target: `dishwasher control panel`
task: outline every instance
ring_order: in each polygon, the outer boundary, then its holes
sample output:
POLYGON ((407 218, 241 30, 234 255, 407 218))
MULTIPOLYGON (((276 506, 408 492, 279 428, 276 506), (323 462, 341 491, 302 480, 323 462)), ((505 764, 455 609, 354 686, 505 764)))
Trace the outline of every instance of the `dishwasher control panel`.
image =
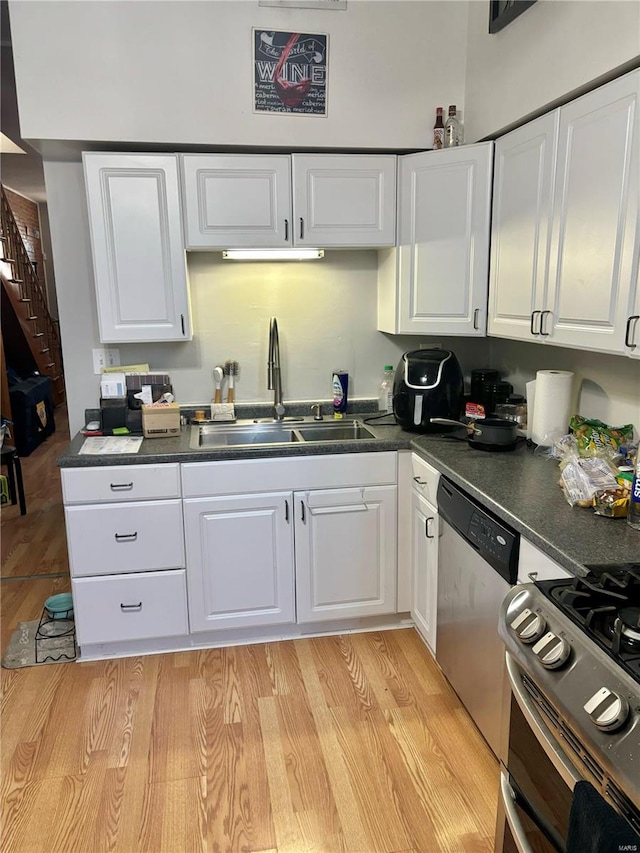
POLYGON ((520 535, 503 522, 495 517, 461 489, 446 478, 441 476, 437 497, 439 516, 448 523, 497 571, 511 584, 516 584, 520 535))

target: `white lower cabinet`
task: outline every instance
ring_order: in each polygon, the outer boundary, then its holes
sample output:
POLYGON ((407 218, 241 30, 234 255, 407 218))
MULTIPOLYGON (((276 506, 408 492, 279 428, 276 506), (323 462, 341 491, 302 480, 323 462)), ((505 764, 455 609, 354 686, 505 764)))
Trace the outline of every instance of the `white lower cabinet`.
POLYGON ((295 492, 296 587, 297 619, 300 623, 385 614, 396 611, 396 522, 397 486, 295 492))
POLYGON ((411 537, 412 617, 418 630, 430 649, 435 655, 436 643, 437 577, 439 521, 436 500, 439 472, 414 453, 412 457, 411 512, 411 537))
POLYGON ((397 453, 372 453, 318 457, 189 463, 182 466, 190 627, 193 632, 292 623, 306 623, 371 616, 396 612, 397 552, 397 453))
POLYGON ((189 635, 185 570, 185 554, 179 465, 170 463, 163 465, 109 466, 63 469, 61 475, 77 638, 80 647, 189 635))
POLYGON ((189 583, 189 607, 191 630, 195 632, 227 628, 249 627, 295 622, 294 584, 293 526, 291 519, 292 494, 279 492, 255 495, 188 499, 184 501, 184 513, 189 583))

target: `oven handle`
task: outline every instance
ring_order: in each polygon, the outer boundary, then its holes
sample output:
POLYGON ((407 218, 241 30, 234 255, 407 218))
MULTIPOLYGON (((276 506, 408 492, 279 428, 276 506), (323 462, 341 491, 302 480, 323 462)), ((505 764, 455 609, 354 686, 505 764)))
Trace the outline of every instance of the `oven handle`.
POLYGON ((517 664, 507 650, 505 654, 507 672, 514 696, 525 718, 529 724, 534 734, 551 762, 563 780, 572 791, 576 783, 583 779, 554 738, 522 686, 517 664))
POLYGON ((514 791, 510 784, 506 774, 501 770, 500 777, 500 783, 501 797, 504 808, 506 820, 509 826, 518 853, 534 853, 526 837, 525 832, 516 810, 516 796, 514 791))

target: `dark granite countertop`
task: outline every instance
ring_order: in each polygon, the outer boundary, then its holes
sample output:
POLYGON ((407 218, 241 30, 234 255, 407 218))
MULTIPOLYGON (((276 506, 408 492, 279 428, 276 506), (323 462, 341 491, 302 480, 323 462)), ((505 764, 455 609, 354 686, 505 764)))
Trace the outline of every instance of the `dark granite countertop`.
POLYGON ((396 425, 382 426, 363 413, 355 416, 365 421, 377 438, 369 440, 293 444, 273 446, 198 449, 190 449, 190 427, 183 427, 178 437, 144 440, 137 454, 93 456, 78 454, 85 437, 79 433, 57 460, 60 467, 83 467, 260 458, 388 451, 413 450, 566 569, 575 574, 585 574, 585 564, 640 561, 640 534, 629 527, 623 519, 609 519, 597 516, 591 510, 569 507, 557 483, 559 474, 557 462, 534 454, 534 450, 523 441, 514 452, 494 453, 473 449, 463 440, 457 440, 450 435, 421 435, 404 431, 396 425))

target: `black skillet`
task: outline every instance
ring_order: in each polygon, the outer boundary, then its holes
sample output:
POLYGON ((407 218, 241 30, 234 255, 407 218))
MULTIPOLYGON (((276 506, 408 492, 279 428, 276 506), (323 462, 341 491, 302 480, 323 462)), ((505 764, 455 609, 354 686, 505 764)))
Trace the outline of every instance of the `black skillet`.
POLYGON ((518 439, 518 425, 515 421, 499 418, 487 418, 467 423, 450 419, 440 418, 430 418, 431 423, 453 426, 463 426, 467 431, 467 440, 470 447, 481 450, 498 452, 514 450, 518 439))

